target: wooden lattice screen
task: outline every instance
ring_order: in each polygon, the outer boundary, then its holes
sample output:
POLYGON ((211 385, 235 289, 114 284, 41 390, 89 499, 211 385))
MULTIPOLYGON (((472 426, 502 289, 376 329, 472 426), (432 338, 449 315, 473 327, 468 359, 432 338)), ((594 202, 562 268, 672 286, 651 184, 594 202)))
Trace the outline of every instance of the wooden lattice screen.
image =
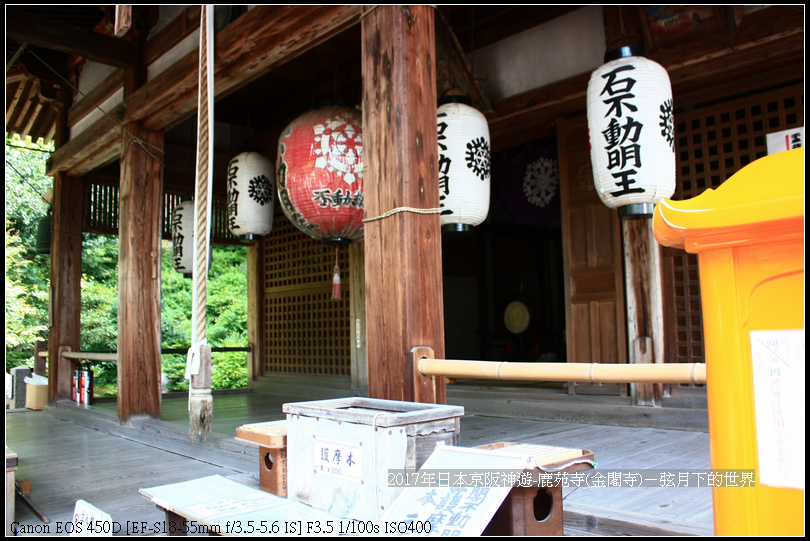
MULTIPOLYGON (((803 126, 804 89, 802 84, 774 91, 691 111, 676 114, 677 154, 677 187, 673 199, 682 200, 695 197, 707 189, 718 187, 728 178, 750 162, 767 155, 766 134, 803 126)), ((665 302, 665 318, 668 338, 667 343, 667 362, 704 362, 703 335, 697 255, 666 248, 663 258, 665 302)))
MULTIPOLYGON (((119 186, 87 181, 86 180, 82 232, 112 235, 118 235, 119 211, 119 186)), ((217 244, 231 244, 239 241, 230 232, 228 228, 226 199, 214 196, 212 210, 212 241, 217 244)), ((171 241, 172 235, 171 224, 173 209, 181 200, 181 195, 164 193, 163 200, 162 225, 162 239, 171 241)))
POLYGON ((339 255, 343 295, 341 300, 331 300, 332 279, 335 260, 335 250, 301 232, 276 208, 273 232, 263 241, 264 315, 264 334, 265 354, 262 360, 262 373, 274 372, 351 375, 351 351, 348 248, 340 248, 339 255))

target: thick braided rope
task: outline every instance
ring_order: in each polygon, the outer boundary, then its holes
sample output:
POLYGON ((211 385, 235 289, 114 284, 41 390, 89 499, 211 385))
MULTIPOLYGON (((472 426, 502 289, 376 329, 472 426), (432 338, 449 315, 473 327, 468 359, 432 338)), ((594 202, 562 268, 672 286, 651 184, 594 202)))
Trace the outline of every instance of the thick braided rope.
POLYGON ((196 208, 194 287, 194 327, 195 333, 194 342, 204 343, 206 339, 207 273, 208 254, 209 206, 209 148, 210 144, 208 103, 210 90, 208 80, 208 25, 206 20, 207 10, 203 8, 201 26, 198 116, 198 146, 197 167, 196 208))

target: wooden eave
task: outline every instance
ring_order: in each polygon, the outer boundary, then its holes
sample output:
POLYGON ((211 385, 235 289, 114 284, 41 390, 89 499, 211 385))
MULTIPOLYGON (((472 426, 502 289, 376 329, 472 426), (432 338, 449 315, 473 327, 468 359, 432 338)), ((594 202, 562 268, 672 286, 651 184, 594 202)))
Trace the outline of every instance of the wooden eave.
MULTIPOLYGON (((727 30, 718 34, 704 34, 695 39, 659 44, 649 43, 650 58, 666 68, 672 83, 676 109, 684 109, 804 80, 804 6, 774 6, 744 18, 734 32, 727 30)), ((584 114, 586 107, 586 91, 590 76, 589 72, 508 98, 494 104, 494 113, 487 115, 493 150, 508 148, 542 137, 553 136, 555 132, 554 123, 558 117, 584 114)), ((616 6, 606 6, 606 33, 608 43, 621 25, 611 15, 619 15, 616 6)), ((625 12, 625 28, 630 29, 639 24, 633 13, 625 12)))
POLYGON ((6 15, 6 37, 24 43, 32 44, 63 53, 77 55, 96 62, 121 67, 125 67, 134 63, 138 53, 138 43, 123 40, 66 24, 30 14, 18 9, 8 8, 6 15))
MULTIPOLYGON (((216 43, 215 97, 219 99, 243 87, 274 68, 292 59, 358 22, 361 6, 310 5, 306 6, 260 6, 244 14, 217 34, 216 43)), ((194 51, 181 59, 170 68, 125 98, 124 103, 54 153, 48 168, 49 176, 61 171, 71 176, 81 176, 112 161, 121 153, 121 127, 137 121, 150 130, 165 130, 194 114, 197 104, 198 53, 194 51), (110 117, 120 119, 116 124, 110 117)))

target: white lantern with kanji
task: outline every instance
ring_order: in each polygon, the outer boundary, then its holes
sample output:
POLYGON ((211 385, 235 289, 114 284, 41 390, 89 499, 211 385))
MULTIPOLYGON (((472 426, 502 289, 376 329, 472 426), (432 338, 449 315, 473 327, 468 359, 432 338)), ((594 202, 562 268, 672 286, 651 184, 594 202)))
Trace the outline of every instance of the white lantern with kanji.
MULTIPOLYGON (((193 266, 195 254, 195 226, 194 222, 195 204, 193 199, 189 198, 183 200, 174 207, 172 215, 172 260, 173 268, 188 278, 193 277, 193 266)), ((208 255, 208 268, 210 269, 213 257, 212 251, 209 246, 208 255)))
POLYGON ((274 170, 272 162, 257 152, 243 152, 232 159, 228 166, 227 189, 227 208, 229 229, 233 235, 245 241, 252 241, 269 234, 272 228, 274 208, 274 170))
POLYGON ((644 48, 625 47, 606 53, 606 63, 592 73, 587 92, 587 114, 594 182, 598 195, 605 205, 618 209, 622 218, 650 216, 657 202, 673 195, 675 188, 675 151, 672 91, 668 74, 662 66, 644 57, 644 48))
POLYGON ((172 256, 173 268, 187 277, 191 277, 193 273, 194 249, 194 201, 190 199, 186 199, 177 204, 174 208, 172 218, 172 256))
POLYGON ((439 178, 439 199, 441 210, 441 226, 444 231, 467 231, 483 222, 488 215, 490 194, 490 141, 488 125, 485 116, 469 104, 469 99, 459 96, 451 96, 441 100, 437 113, 439 160, 438 168, 439 178))

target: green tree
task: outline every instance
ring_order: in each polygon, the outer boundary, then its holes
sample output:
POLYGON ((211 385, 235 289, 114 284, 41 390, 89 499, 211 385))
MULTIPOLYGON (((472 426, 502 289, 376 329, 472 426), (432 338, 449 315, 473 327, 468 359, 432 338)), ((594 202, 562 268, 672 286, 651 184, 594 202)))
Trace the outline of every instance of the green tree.
POLYGON ((6 240, 6 369, 23 364, 33 365, 32 353, 33 339, 45 335, 48 318, 49 270, 48 256, 36 253, 36 240, 39 221, 48 211, 49 205, 43 198, 51 188, 51 180, 45 173, 45 161, 49 155, 48 149, 18 137, 10 138, 6 136, 5 180, 6 184, 5 210, 6 240))
MULTIPOLYGON (((48 205, 43 199, 52 186, 51 179, 45 175, 45 162, 49 154, 30 142, 6 138, 6 368, 32 362, 31 350, 34 339, 47 333, 50 260, 48 256, 36 253, 36 234, 39 221, 48 212, 48 205)), ((92 351, 113 351, 117 350, 118 314, 118 237, 106 235, 83 234, 82 268, 81 349, 92 351)), ((207 303, 208 343, 214 347, 243 347, 247 340, 246 248, 242 246, 214 246, 207 303)), ((190 345, 192 300, 192 282, 172 269, 171 243, 164 240, 161 272, 162 348, 184 349, 190 345)), ((218 389, 244 387, 247 383, 246 353, 213 353, 213 388, 218 389)), ((170 390, 185 390, 188 384, 184 378, 186 355, 163 355, 163 372, 170 379, 170 390)), ((115 363, 96 363, 94 367, 97 392, 107 388, 110 393, 115 393, 117 372, 115 363)))

